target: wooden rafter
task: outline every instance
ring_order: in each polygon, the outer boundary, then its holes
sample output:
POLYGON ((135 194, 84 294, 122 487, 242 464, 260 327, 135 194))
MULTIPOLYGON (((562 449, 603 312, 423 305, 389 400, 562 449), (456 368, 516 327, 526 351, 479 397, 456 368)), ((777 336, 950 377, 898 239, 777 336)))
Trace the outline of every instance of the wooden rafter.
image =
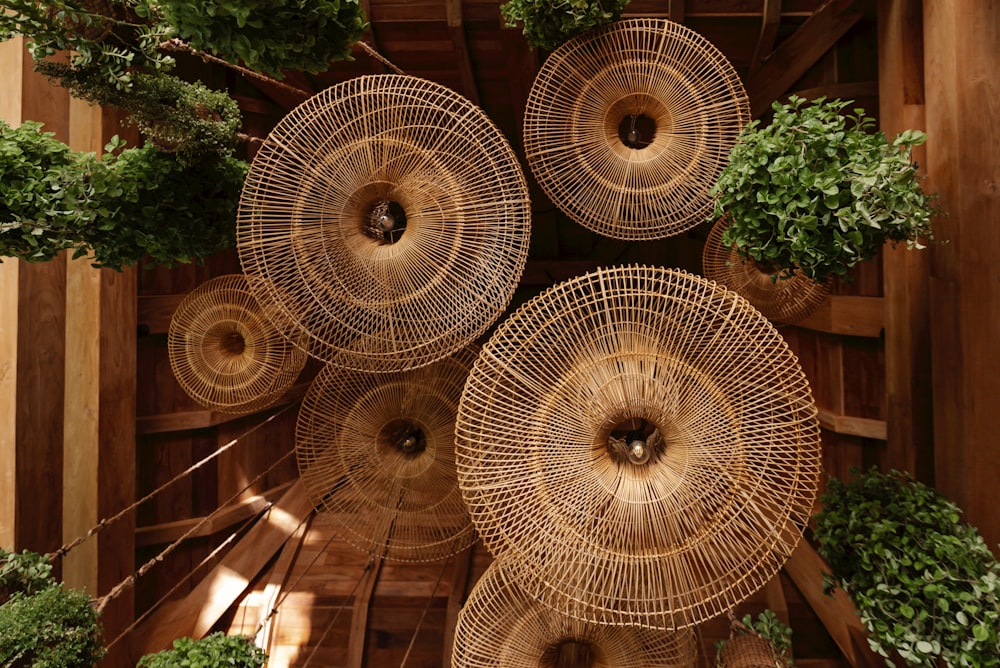
POLYGON ((668 14, 669 19, 677 23, 683 23, 685 16, 685 4, 684 0, 669 0, 668 14))
POLYGON ((750 70, 751 74, 755 73, 769 56, 773 50, 778 31, 781 15, 782 4, 781 0, 764 0, 761 32, 760 33, 751 59, 750 70))
POLYGON ((446 0, 447 22, 457 59, 457 65, 465 94, 472 102, 478 106, 480 101, 478 89, 469 53, 463 22, 462 4, 461 0, 446 0))
MULTIPOLYGON (((370 0, 361 0, 361 8, 366 21, 368 21, 368 27, 362 38, 374 51, 379 52, 378 40, 374 30, 374 23, 371 19, 371 4, 370 0)), ((388 67, 382 62, 375 58, 366 56, 370 65, 371 74, 382 74, 388 72, 388 67)))
POLYGON ((368 621, 372 599, 381 571, 384 560, 377 556, 363 576, 364 580, 360 585, 360 590, 355 598, 352 613, 347 655, 347 667, 352 668, 363 668, 367 634, 368 621))
POLYGON ((442 668, 449 668, 452 664, 452 649, 458 616, 466 597, 472 558, 477 546, 473 546, 454 556, 451 585, 448 599, 443 643, 442 668))

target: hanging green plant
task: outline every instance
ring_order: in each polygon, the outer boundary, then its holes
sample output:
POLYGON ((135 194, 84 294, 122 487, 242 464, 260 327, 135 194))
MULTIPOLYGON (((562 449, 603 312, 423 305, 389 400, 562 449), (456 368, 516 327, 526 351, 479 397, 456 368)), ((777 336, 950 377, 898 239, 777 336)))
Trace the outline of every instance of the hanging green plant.
POLYGON ((100 618, 90 598, 85 593, 53 585, 31 594, 17 593, 0 607, 0 665, 13 667, 54 668, 91 668, 104 656, 105 650, 102 644, 100 618))
POLYGON ((841 113, 852 101, 817 99, 807 106, 805 100, 792 95, 788 104, 775 103, 773 121, 764 128, 757 119, 745 128, 712 192, 717 196, 713 219, 726 213, 732 221, 721 239, 724 246, 735 245, 740 256, 774 269, 775 276, 789 277, 797 271, 821 284, 832 274, 843 278, 855 264, 873 258, 886 243, 904 242, 916 249, 932 238, 931 219, 938 211, 934 197, 923 193, 910 150, 926 140, 925 133, 908 129, 889 142, 883 133, 873 131, 875 121, 858 108, 848 115, 841 113))
POLYGON ((839 584, 852 599, 867 630, 870 647, 884 657, 894 650, 913 666, 968 666, 987 667, 1000 665, 1000 565, 974 527, 961 523, 959 508, 931 488, 913 480, 908 474, 895 471, 885 474, 873 469, 846 482, 831 478, 822 499, 823 509, 816 517, 817 552, 827 561, 832 574, 823 574, 829 588, 839 584))
POLYGON ((177 666, 185 666, 191 668, 218 668, 223 666, 237 668, 261 668, 265 664, 267 656, 249 637, 240 635, 229 636, 217 631, 197 641, 187 637, 175 640, 172 649, 145 655, 138 661, 137 668, 173 668, 177 666))
POLYGON ((792 630, 772 610, 766 609, 755 618, 748 613, 740 620, 732 619, 730 638, 716 643, 717 656, 715 665, 719 668, 747 668, 763 664, 779 668, 794 668, 794 663, 790 657, 792 630))
POLYGON ((51 561, 43 555, 26 550, 20 553, 10 551, 0 548, 0 605, 2 605, 16 593, 30 595, 56 584, 52 571, 51 561))
POLYGON ((551 51, 573 37, 600 26, 619 19, 629 0, 509 0, 499 7, 507 27, 515 27, 519 24, 523 25, 523 33, 530 46, 551 51))
POLYGON ((185 0, 144 0, 139 3, 140 12, 147 15, 159 15, 175 29, 176 36, 186 41, 195 49, 207 52, 232 63, 242 62, 247 68, 281 78, 283 69, 298 70, 315 73, 327 70, 331 62, 350 58, 350 47, 360 39, 367 27, 359 0, 274 0, 264 3, 253 0, 212 0, 196 3, 185 0))

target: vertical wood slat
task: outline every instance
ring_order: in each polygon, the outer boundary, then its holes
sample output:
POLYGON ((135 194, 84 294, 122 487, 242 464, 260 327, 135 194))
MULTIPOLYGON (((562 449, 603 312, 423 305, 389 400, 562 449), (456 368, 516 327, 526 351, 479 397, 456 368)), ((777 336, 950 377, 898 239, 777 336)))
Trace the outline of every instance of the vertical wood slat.
POLYGON ((354 599, 352 610, 351 623, 347 654, 347 668, 363 668, 365 651, 367 644, 367 630, 372 598, 385 560, 379 557, 374 559, 373 563, 364 575, 359 587, 360 591, 354 599))
POLYGON ((781 0, 764 0, 762 12, 762 26, 752 56, 749 70, 751 74, 756 72, 773 50, 781 18, 781 0))

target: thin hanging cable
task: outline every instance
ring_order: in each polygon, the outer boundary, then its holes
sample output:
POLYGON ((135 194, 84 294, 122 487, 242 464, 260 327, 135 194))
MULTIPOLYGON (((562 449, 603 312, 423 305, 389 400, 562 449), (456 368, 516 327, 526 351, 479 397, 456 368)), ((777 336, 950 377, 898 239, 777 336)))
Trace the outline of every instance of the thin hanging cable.
POLYGON ((388 67, 398 74, 403 75, 406 73, 392 63, 364 41, 359 41, 358 43, 366 53, 380 62, 387 67, 388 67))
MULTIPOLYGON (((436 582, 433 587, 412 635, 408 647, 400 665, 400 668, 404 667, 414 645, 422 624, 424 621, 431 604, 447 568, 449 560, 446 559, 436 582)), ((450 561, 454 561, 453 557, 450 561)))
MULTIPOLYGON (((353 599, 366 574, 376 565, 376 560, 374 557, 370 559, 361 575, 358 579, 350 593, 345 597, 344 602, 338 608, 333 618, 327 626, 303 665, 303 668, 307 668, 316 652, 321 646, 326 637, 335 624, 341 613, 346 607, 348 602, 353 599)), ((377 561, 381 562, 381 558, 377 561)))
POLYGON ((257 482, 296 452, 291 450, 276 461, 252 480, 243 488, 202 519, 161 552, 145 563, 134 573, 123 580, 102 597, 98 598, 97 609, 99 614, 106 605, 124 590, 134 585, 136 581, 151 569, 156 563, 160 562, 190 536, 196 532, 212 518, 257 482))
POLYGON ((130 633, 154 611, 161 604, 178 590, 182 584, 186 583, 191 578, 195 572, 207 564, 225 548, 253 522, 270 511, 274 502, 269 502, 265 508, 250 517, 236 530, 183 577, 169 590, 107 645, 105 649, 109 650, 123 638, 130 633))
POLYGON ((173 38, 159 43, 159 48, 170 51, 184 52, 199 57, 206 62, 213 62, 235 70, 243 74, 302 95, 308 98, 313 93, 287 84, 262 73, 254 71, 212 55, 195 49, 185 42, 177 38, 173 38))
POLYGON ((196 463, 111 517, 103 519, 85 534, 64 545, 54 552, 44 555, 51 561, 63 557, 71 550, 95 535, 107 526, 117 521, 140 505, 179 480, 201 467, 232 447, 242 439, 266 425, 291 408, 301 403, 301 399, 291 403, 230 441, 200 461, 196 463))

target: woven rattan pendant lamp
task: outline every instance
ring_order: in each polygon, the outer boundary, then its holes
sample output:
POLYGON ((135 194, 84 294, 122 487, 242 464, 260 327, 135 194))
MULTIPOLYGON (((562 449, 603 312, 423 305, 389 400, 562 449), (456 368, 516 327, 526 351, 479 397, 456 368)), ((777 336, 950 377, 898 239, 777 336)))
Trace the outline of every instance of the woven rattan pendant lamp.
POLYGON ((767 582, 791 554, 812 511, 820 468, 820 440, 815 403, 797 360, 773 326, 743 298, 703 278, 677 270, 634 266, 604 269, 560 283, 526 303, 500 326, 484 347, 463 391, 456 429, 458 480, 476 527, 490 552, 508 557, 519 584, 543 604, 588 622, 674 629, 698 623, 733 607, 767 582))
POLYGON ((374 372, 397 372, 435 362, 469 343, 485 331, 507 307, 526 260, 530 231, 530 202, 524 174, 509 143, 482 110, 444 86, 407 75, 361 76, 323 90, 288 113, 269 135, 255 157, 239 204, 238 253, 255 293, 266 308, 291 321, 308 342, 310 354, 345 368, 374 372))
POLYGON ((347 371, 328 364, 311 384, 299 413, 296 434, 296 452, 301 478, 312 501, 320 510, 331 514, 345 539, 368 554, 401 561, 422 561, 440 559, 469 547, 476 537, 457 485, 454 461, 454 424, 460 395, 476 352, 467 348, 445 359, 422 368, 394 374, 371 374, 347 371))
POLYGON ((452 655, 454 668, 553 668, 570 665, 594 668, 644 668, 693 667, 697 665, 697 643, 693 630, 666 631, 644 628, 593 624, 574 619, 535 602, 505 569, 501 559, 491 563, 472 591, 458 618, 452 655))
POLYGON ((663 19, 630 19, 614 23, 568 40, 545 60, 529 94, 524 123, 525 152, 530 167, 543 192, 569 217, 595 232, 614 238, 632 240, 656 239, 683 232, 706 220, 713 206, 709 192, 728 160, 729 152, 750 117, 748 99, 735 69, 713 45, 688 27, 663 19))
POLYGON ((713 225, 703 249, 703 269, 705 277, 719 283, 741 295, 770 320, 777 325, 793 324, 809 316, 823 303, 830 289, 830 280, 823 283, 817 283, 799 272, 787 279, 772 280, 771 275, 776 271, 765 268, 754 262, 740 257, 735 248, 722 245, 722 237, 728 225, 728 218, 723 216, 713 225))
POLYGON ((294 383, 306 361, 306 353, 288 339, 289 330, 265 316, 241 273, 215 277, 197 287, 184 298, 172 316, 168 331, 168 355, 172 370, 182 389, 199 404, 223 413, 240 414, 263 409, 271 405, 294 383))

